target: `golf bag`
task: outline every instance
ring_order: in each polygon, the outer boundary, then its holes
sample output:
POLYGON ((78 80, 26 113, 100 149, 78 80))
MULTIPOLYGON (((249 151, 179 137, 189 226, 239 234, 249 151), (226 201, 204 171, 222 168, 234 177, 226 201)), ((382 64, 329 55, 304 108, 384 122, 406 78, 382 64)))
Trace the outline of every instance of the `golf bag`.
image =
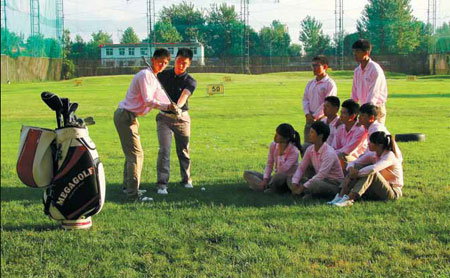
POLYGON ((89 136, 88 130, 83 121, 79 121, 75 116, 69 116, 64 110, 60 111, 49 105, 57 114, 58 129, 54 130, 26 126, 22 127, 17 168, 18 175, 22 182, 31 187, 45 187, 43 202, 45 214, 56 220, 60 220, 64 228, 89 228, 92 224, 90 217, 100 212, 103 206, 105 198, 105 179, 104 170, 94 143, 89 136), (64 116, 64 127, 60 126, 60 115, 64 116))

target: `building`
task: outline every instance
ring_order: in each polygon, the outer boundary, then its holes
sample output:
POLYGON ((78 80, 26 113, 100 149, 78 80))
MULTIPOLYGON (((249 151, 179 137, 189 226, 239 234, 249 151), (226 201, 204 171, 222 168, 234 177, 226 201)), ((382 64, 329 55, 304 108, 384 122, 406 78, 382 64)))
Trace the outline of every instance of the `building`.
POLYGON ((152 55, 155 49, 160 48, 164 48, 168 49, 172 57, 174 58, 179 48, 190 48, 193 52, 193 65, 205 65, 204 56, 204 46, 198 42, 181 42, 179 43, 150 43, 152 44, 144 43, 122 44, 106 44, 100 45, 101 51, 101 64, 105 67, 121 67, 142 66, 146 66, 140 57, 144 56, 147 60, 152 55))

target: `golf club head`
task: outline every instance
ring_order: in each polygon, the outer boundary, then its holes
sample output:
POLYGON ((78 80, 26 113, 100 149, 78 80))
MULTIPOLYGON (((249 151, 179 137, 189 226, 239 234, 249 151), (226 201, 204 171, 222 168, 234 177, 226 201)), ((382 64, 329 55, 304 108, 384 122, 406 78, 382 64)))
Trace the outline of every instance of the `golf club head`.
POLYGON ((86 125, 94 125, 95 123, 95 122, 92 116, 89 116, 85 118, 84 117, 84 121, 86 125))
POLYGON ((76 117, 74 113, 77 109, 78 107, 78 103, 74 102, 76 103, 70 103, 69 106, 69 124, 71 125, 76 124, 76 122, 75 117, 76 117))
POLYGON ((54 111, 58 111, 62 109, 63 104, 60 98, 56 95, 52 93, 48 92, 42 92, 41 95, 41 99, 54 111))
POLYGON ((67 98, 61 98, 62 104, 62 114, 64 122, 64 126, 68 126, 69 124, 69 110, 70 100, 67 98))

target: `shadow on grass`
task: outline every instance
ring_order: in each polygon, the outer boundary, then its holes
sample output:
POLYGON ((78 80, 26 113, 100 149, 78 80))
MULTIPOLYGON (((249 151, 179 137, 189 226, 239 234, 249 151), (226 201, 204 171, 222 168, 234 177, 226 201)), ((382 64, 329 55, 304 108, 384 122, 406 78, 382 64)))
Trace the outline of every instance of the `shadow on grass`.
POLYGON ((450 93, 445 93, 441 94, 437 93, 433 93, 431 94, 393 94, 389 95, 389 98, 450 98, 450 93))

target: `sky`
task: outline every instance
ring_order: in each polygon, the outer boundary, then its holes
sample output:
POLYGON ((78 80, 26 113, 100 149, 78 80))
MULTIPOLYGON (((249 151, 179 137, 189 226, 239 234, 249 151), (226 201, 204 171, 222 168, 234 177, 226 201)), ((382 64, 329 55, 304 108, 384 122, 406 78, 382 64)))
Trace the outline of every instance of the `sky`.
MULTIPOLYGON (((64 0, 65 28, 71 30, 72 40, 77 33, 82 36, 85 41, 90 41, 92 33, 101 30, 112 35, 114 43, 118 43, 123 31, 129 27, 133 27, 140 39, 145 38, 147 30, 146 11, 147 0, 64 0)), ((323 24, 323 32, 332 36, 335 30, 335 0, 249 0, 249 23, 257 33, 263 26, 269 26, 273 20, 277 20, 286 25, 293 43, 299 43, 300 22, 307 16, 313 16, 323 24)), ((369 2, 366 0, 344 0, 344 33, 352 33, 356 31, 356 21, 360 18, 364 7, 369 2)), ((450 22, 450 0, 437 0, 437 27, 441 26, 445 22, 450 22)), ((423 22, 427 21, 428 0, 410 0, 414 16, 423 22)), ((240 13, 240 0, 218 1, 203 0, 197 1, 186 1, 192 3, 197 8, 209 8, 212 3, 235 5, 236 12, 240 13)), ((181 3, 183 0, 154 0, 157 19, 161 7, 181 3)))

